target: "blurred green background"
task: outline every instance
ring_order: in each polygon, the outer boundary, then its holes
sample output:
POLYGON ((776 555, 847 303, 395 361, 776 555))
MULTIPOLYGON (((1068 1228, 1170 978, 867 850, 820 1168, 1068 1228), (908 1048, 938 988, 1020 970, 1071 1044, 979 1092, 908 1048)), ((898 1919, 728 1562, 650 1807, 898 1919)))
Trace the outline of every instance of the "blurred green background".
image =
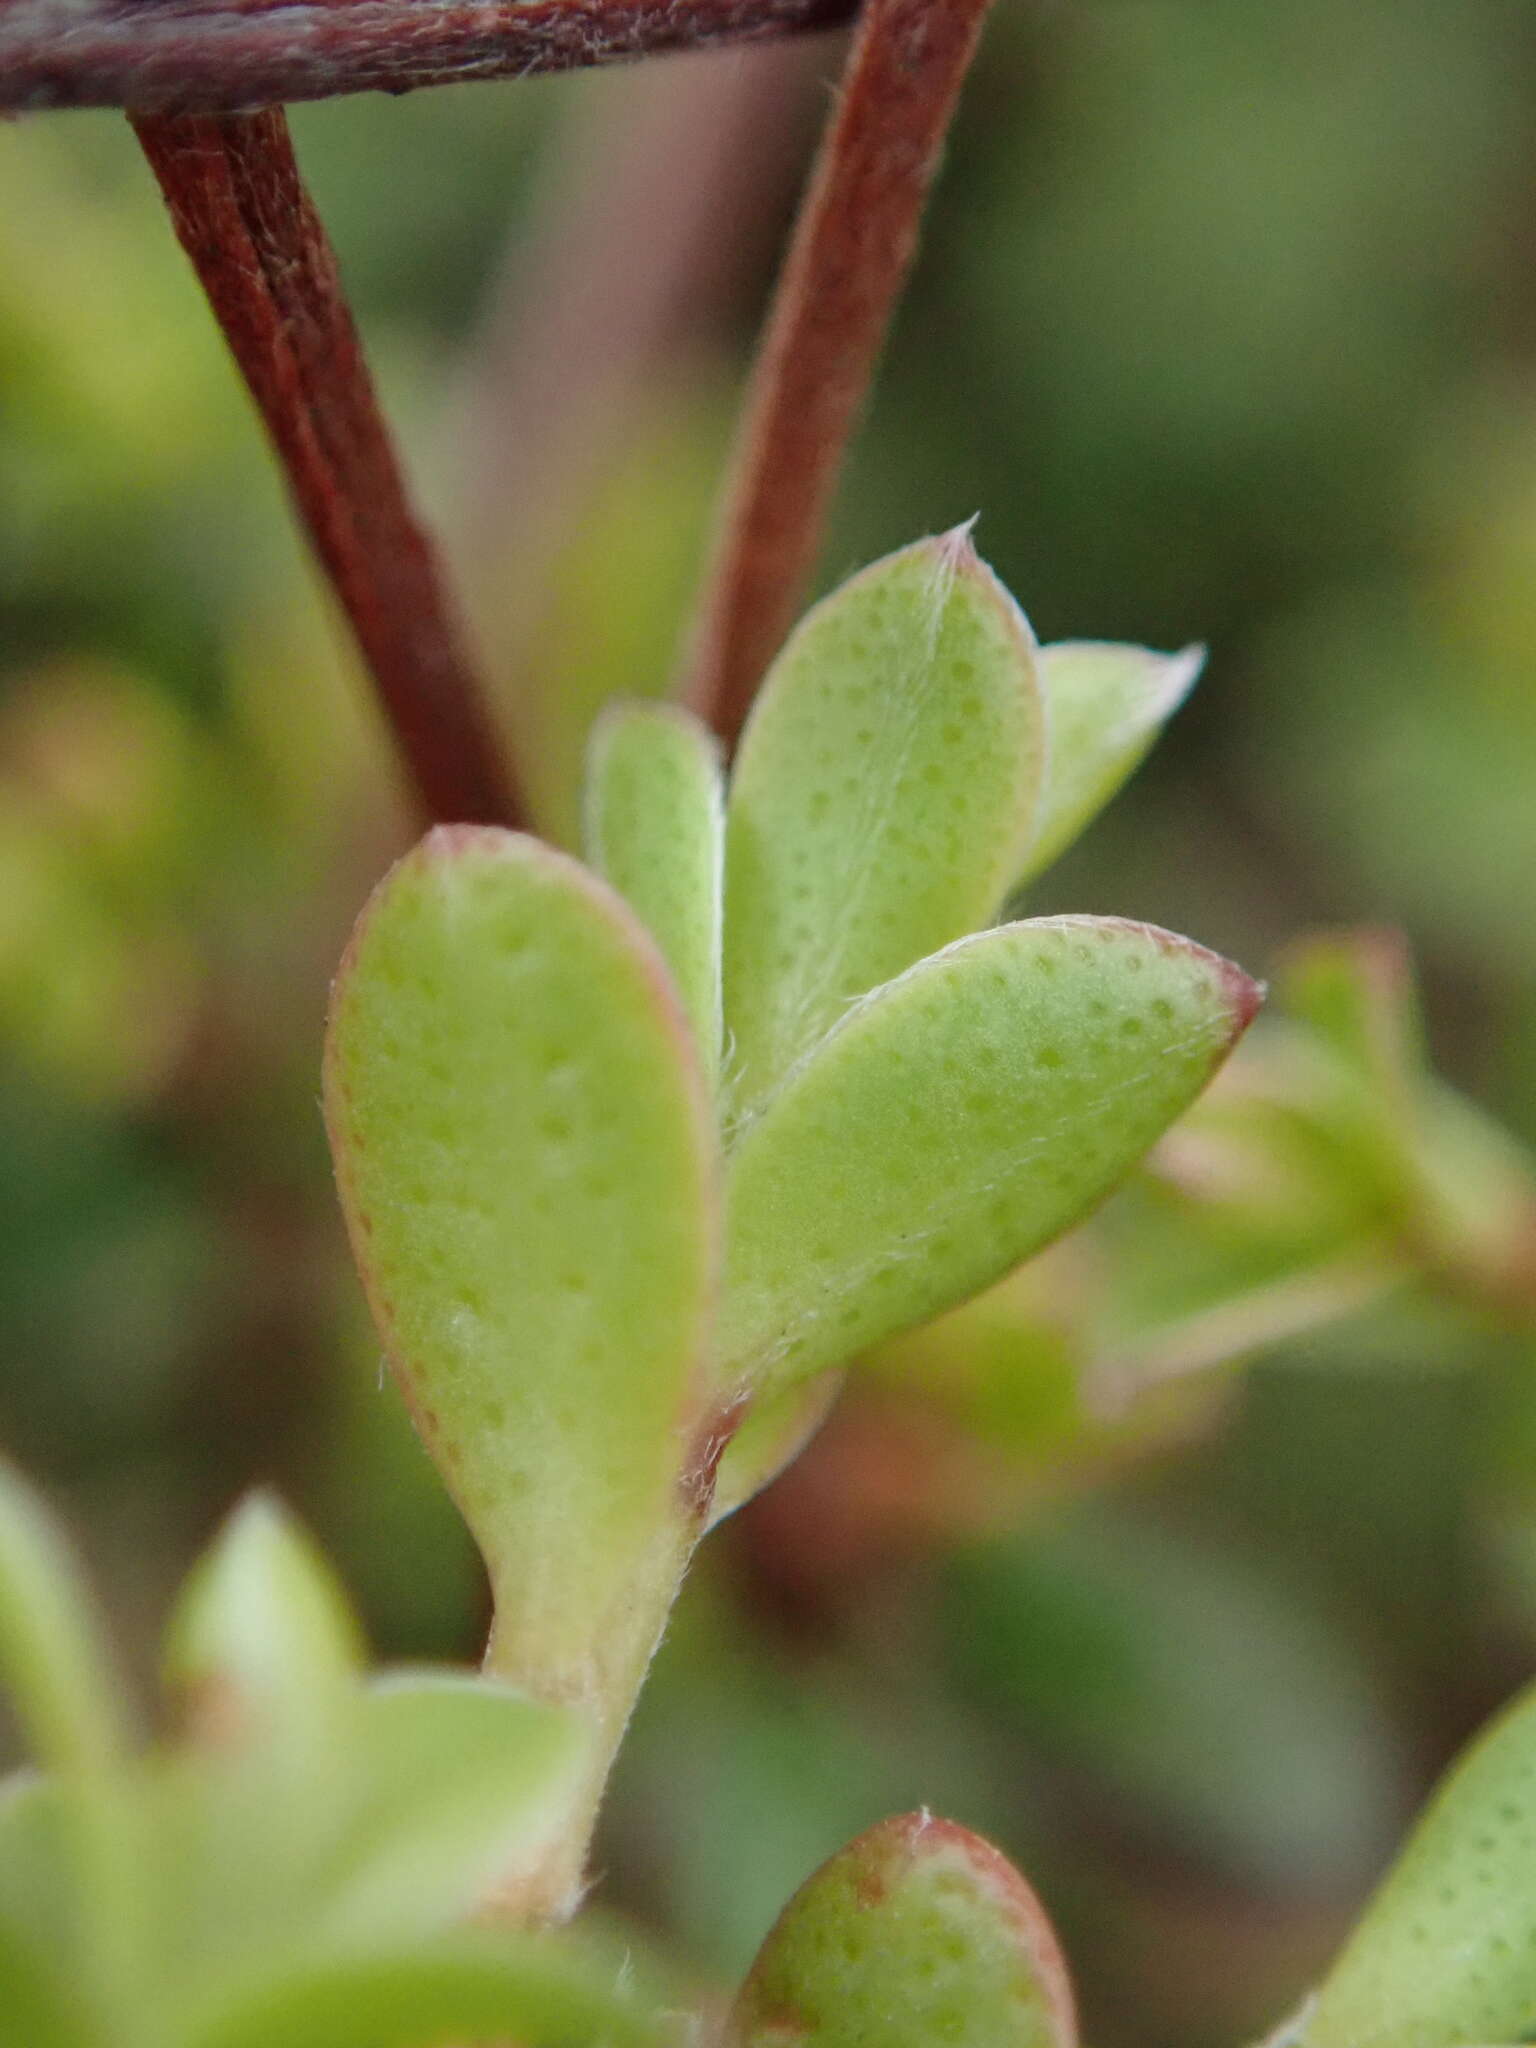
MULTIPOLYGON (((826 577, 979 510, 979 541, 1043 636, 1211 643, 1210 669, 1148 769, 1040 891, 1037 908, 1122 912, 1184 929, 1263 973, 1292 934, 1347 921, 1402 927, 1421 966, 1430 1044, 1441 1069, 1528 1143, 1536 1131, 1536 11, 1513 0, 1115 0, 1047 10, 1004 0, 965 101, 925 244, 826 552, 826 577)), ((254 1480, 278 1483, 335 1549, 388 1655, 473 1656, 484 1613, 478 1571, 382 1374, 345 1256, 315 1096, 326 983, 358 903, 412 830, 364 686, 296 540, 266 451, 123 122, 84 114, 5 126, 0 162, 0 1439, 65 1505, 141 1672, 169 1591, 217 1516, 254 1480)), ((740 1969, 791 1885, 858 1827, 925 1801, 994 1836, 1031 1874, 1060 1920, 1100 2044, 1229 2042, 1269 2025, 1303 1992, 1449 1751, 1536 1664, 1536 1379, 1528 1336, 1416 1296, 1267 1351, 1184 1421, 1083 1470, 1033 1448, 1027 1383, 1015 1432, 892 1371, 858 1385, 801 1466, 708 1545, 655 1674, 616 1787, 601 1849, 606 1894, 710 1980, 740 1969)), ((583 722, 606 693, 666 688, 748 346, 839 45, 790 51, 298 110, 293 128, 422 492, 448 538, 548 827, 567 831, 583 722)))

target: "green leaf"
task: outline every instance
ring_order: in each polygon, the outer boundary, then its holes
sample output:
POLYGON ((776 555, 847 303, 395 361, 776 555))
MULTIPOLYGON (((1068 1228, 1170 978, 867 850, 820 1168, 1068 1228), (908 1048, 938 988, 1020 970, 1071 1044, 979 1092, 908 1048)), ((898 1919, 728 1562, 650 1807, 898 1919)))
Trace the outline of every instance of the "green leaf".
POLYGON ((1000 1853, 973 1833, 924 1813, 888 1820, 863 1834, 814 1874, 793 1898, 762 1948, 732 2013, 732 2048, 930 2048, 941 2042, 965 2048, 1071 2048, 1077 2035, 1070 1982, 1048 1918, 1030 1888, 1000 1853))
POLYGON ((160 1973, 170 1980, 308 1938, 331 1888, 337 1842, 354 1813, 366 1766, 359 1740, 363 1646, 357 1622, 322 1556, 277 1501, 259 1493, 240 1505, 190 1574, 167 1633, 166 1677, 183 1714, 188 1739, 154 1766, 155 1837, 165 1848, 160 1973))
POLYGON ((718 747, 712 735, 688 712, 677 706, 628 704, 611 707, 597 723, 590 746, 585 805, 586 850, 590 864, 624 897, 661 948, 692 1025, 706 1079, 712 1086, 718 1073, 722 1030, 720 977, 723 874, 723 800, 718 747))
POLYGON ((1049 720, 1049 768, 1041 798, 1037 827, 1022 870, 1012 879, 1020 887, 1047 868, 1118 791, 1147 753, 1165 722, 1184 700, 1202 669, 1206 651, 1197 645, 1170 656, 1128 644, 1064 641, 1038 650, 1038 669, 1049 720))
POLYGON ((727 824, 725 996, 729 1073, 738 1114, 752 1111, 853 999, 992 918, 1031 834, 1042 767, 1044 720, 1028 623, 961 530, 908 547, 863 571, 809 612, 771 668, 746 730, 732 780, 727 824))
POLYGON ((448 2041, 507 2037, 528 2048, 664 2048, 674 2038, 648 1997, 630 1987, 628 1961, 544 1937, 466 1933, 378 1953, 307 1963, 227 2001, 181 2033, 174 2048, 392 2048, 441 2048, 448 2041))
POLYGON ((425 1671, 393 1674, 351 1694, 351 1714, 322 1753, 291 1752, 251 1746, 173 1758, 159 1780, 156 1839, 163 1847, 167 1886, 161 1977, 207 1994, 286 1953, 349 1953, 431 1933, 460 1921, 484 1903, 492 1888, 535 1869, 569 1814, 572 1792, 583 1783, 593 1748, 592 1728, 573 1712, 534 1703, 497 1681, 465 1673, 425 1671))
POLYGON ((1253 1014, 1260 994, 1238 969, 1187 941, 1150 927, 1112 920, 1062 918, 1011 925, 958 943, 855 1006, 793 1075, 737 1147, 728 1178, 729 1239, 721 1350, 734 1376, 764 1396, 966 1299, 1059 1234, 1104 1196, 1199 1091, 1253 1014))
POLYGON ((183 1701, 194 1737, 224 1748, 260 1743, 289 1754, 330 1748, 338 1719, 347 1713, 362 1670, 364 1648, 359 1625, 325 1560, 275 1498, 258 1492, 240 1505, 188 1578, 167 1634, 165 1666, 168 1683, 183 1701))
POLYGON ((90 1601, 66 1541, 40 1497, 9 1464, 0 1459, 0 1676, 39 1762, 62 1772, 97 1772, 111 1765, 121 1754, 127 1734, 120 1714, 121 1686, 97 1631, 90 1601))
POLYGON ((340 1859, 325 1917, 326 1938, 372 1943, 450 1926, 482 1903, 494 1882, 538 1859, 590 1762, 591 1732, 576 1715, 534 1702, 493 1679, 449 1672, 396 1673, 374 1684, 365 1699, 357 1737, 365 1803, 340 1859))
POLYGON ((1461 2044, 1528 2040, 1536 2030, 1536 1689, 1529 1689, 1479 1738, 1443 1783, 1298 2028, 1308 2048, 1461 2048, 1461 2044))
POLYGON ((0 1918, 0 2048, 97 2048, 103 2038, 92 2024, 62 1970, 28 1932, 0 1918))
POLYGON ((636 1581, 660 1570, 657 1531, 680 1542, 679 1472, 712 1396, 705 1370, 715 1257, 714 1128, 686 1023, 658 951, 620 900, 576 863, 526 837, 488 828, 439 828, 387 876, 363 914, 335 987, 326 1062, 326 1108, 348 1227, 376 1317, 420 1428, 489 1561, 496 1601, 495 1667, 541 1696, 582 1701, 601 1714, 642 1670, 666 1611, 636 1581))

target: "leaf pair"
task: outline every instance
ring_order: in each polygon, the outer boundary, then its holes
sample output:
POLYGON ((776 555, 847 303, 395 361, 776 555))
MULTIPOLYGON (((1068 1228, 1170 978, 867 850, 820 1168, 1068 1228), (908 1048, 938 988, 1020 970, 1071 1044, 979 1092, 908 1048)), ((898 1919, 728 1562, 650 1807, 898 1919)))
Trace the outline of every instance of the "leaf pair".
POLYGON ((47 1775, 20 1776, 0 1789, 0 2041, 35 2048, 232 2048, 272 2040, 337 2048, 426 2048, 463 2028, 541 2043, 656 2040, 658 2028, 643 2000, 616 1993, 617 1967, 597 1956, 457 1931, 492 1881, 540 1859, 590 1758, 591 1733, 577 1718, 465 1673, 401 1672, 365 1680, 356 1624, 325 1568, 278 1510, 260 1499, 241 1510, 192 1579, 171 1629, 170 1679, 186 1713, 186 1738, 172 1749, 139 1756, 113 1714, 118 1689, 66 1551, 40 1504, 17 1479, 0 1471, 0 1671, 47 1775))
POLYGON ((726 798, 712 741, 682 712, 651 707, 612 714, 595 742, 586 820, 593 873, 525 837, 484 829, 439 829, 386 878, 362 917, 335 989, 326 1066, 326 1110, 351 1237, 384 1338, 422 1429, 489 1562, 498 1607, 492 1660, 548 1696, 583 1703, 615 1738, 705 1510, 744 1497, 803 1437, 826 1403, 813 1377, 985 1285, 1077 1219, 1190 1101, 1251 1014, 1257 993, 1235 969, 1170 934, 1113 921, 1058 918, 969 936, 1129 766, 1191 670, 1120 650, 1064 649, 1042 665, 1018 608, 957 534, 878 563, 815 610, 789 642, 764 687, 726 798), (1055 690, 1063 744, 1048 759, 1055 690))
POLYGON ((611 708, 594 735, 586 807, 587 856, 651 929, 682 992, 706 1072, 713 1080, 725 1049, 729 1119, 748 1118, 852 1002, 958 938, 992 922, 1001 903, 1045 868, 1116 791, 1197 676, 1202 650, 1169 657, 1097 642, 1039 649, 1016 603, 974 552, 967 528, 915 544, 855 576, 808 615, 774 664, 744 735, 726 806, 714 741, 692 718, 673 707, 633 704, 611 708))

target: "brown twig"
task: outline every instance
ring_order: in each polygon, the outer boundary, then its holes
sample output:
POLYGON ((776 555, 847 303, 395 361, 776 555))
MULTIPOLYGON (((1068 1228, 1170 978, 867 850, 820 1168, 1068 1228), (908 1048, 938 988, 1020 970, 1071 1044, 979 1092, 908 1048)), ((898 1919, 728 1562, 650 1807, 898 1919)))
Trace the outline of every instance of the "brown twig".
MULTIPOLYGON (((583 68, 668 50, 765 39, 845 21, 856 0, 0 0, 0 110, 17 111, 69 106, 116 106, 138 113, 229 112, 369 90, 401 93, 426 86, 583 68)), ((946 13, 953 0, 934 0, 934 13, 946 13)))
POLYGON ((812 567, 849 438, 858 419, 890 318, 914 256, 922 208, 990 0, 868 0, 851 52, 841 97, 819 154, 757 359, 728 480, 717 550, 706 584, 688 667, 685 695, 730 740, 738 734, 762 675, 791 623, 812 567))
POLYGON ((431 547, 413 512, 344 296, 329 241, 301 180, 281 110, 246 115, 141 117, 135 125, 186 249, 282 463, 293 501, 356 637, 422 805, 432 820, 513 822, 514 799, 431 547))

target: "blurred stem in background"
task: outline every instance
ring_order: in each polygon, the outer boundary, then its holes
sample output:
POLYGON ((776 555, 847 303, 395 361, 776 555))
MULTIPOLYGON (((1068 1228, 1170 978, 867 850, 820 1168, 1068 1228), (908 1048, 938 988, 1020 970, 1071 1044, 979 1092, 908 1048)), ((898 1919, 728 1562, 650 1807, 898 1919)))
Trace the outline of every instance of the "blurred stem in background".
MULTIPOLYGON (((548 645, 559 591, 595 523, 604 531, 603 502, 634 468, 664 455, 655 443, 690 436, 698 454, 683 458, 702 475, 719 436, 688 423, 721 412, 741 329, 759 294, 761 277, 808 147, 830 54, 824 42, 683 58, 597 83, 572 105, 541 170, 532 224, 513 229, 483 321, 466 354, 446 417, 454 456, 447 481, 449 546, 463 564, 489 653, 493 692, 516 741, 535 819, 562 844, 575 844, 578 779, 588 723, 610 693, 660 694, 668 680, 662 661, 620 677, 599 661, 582 672, 548 645)), ((682 602, 686 550, 677 549, 677 570, 661 579, 659 622, 682 602)), ((657 528, 635 493, 631 526, 657 528)))

